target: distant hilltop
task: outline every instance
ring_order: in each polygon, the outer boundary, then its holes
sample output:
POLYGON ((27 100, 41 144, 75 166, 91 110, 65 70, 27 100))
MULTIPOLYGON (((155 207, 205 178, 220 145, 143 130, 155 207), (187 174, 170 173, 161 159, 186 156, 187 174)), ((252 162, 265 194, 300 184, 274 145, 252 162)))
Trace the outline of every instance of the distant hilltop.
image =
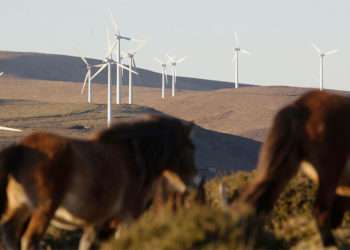
MULTIPOLYGON (((82 82, 86 73, 86 67, 82 60, 79 57, 53 54, 22 52, 18 52, 0 51, 0 71, 4 71, 6 75, 18 78, 44 80, 53 81, 82 82)), ((201 79, 195 78, 177 77, 176 88, 179 90, 184 90, 203 91, 231 88, 235 87, 233 83, 220 81, 201 79)), ((136 68, 139 75, 133 78, 134 84, 137 86, 160 88, 161 84, 161 74, 156 72, 140 68, 136 68)), ((95 83, 107 83, 107 73, 104 74, 101 74, 92 81, 95 83)), ((97 64, 101 63, 101 60, 90 58, 86 59, 92 64, 97 64)), ((128 74, 123 74, 123 83, 128 83, 128 74)), ((169 76, 167 88, 170 88, 171 84, 171 76, 169 76)), ((115 74, 114 72, 112 79, 114 82, 115 74)), ((172 70, 168 69, 168 73, 172 70)))

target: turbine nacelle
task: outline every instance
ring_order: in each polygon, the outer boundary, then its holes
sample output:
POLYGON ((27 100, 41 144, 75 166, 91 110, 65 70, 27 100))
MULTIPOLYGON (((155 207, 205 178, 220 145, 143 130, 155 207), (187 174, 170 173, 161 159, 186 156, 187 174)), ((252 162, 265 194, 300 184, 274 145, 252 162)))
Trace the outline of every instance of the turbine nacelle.
POLYGON ((117 34, 115 34, 116 39, 119 40, 125 40, 129 41, 134 40, 132 38, 124 36, 117 34))

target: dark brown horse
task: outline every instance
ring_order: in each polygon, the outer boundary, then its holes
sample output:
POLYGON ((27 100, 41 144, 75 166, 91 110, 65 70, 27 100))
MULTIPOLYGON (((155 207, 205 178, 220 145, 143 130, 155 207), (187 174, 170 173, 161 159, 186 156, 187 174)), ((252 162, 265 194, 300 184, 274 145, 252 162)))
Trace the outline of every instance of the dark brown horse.
POLYGON ((314 209, 314 213, 324 245, 335 245, 335 240, 330 230, 340 225, 345 212, 350 206, 350 166, 349 162, 350 150, 350 98, 326 92, 312 91, 301 97, 293 103, 279 111, 275 118, 271 129, 261 151, 258 166, 258 173, 254 182, 243 192, 241 200, 249 203, 256 207, 258 213, 270 212, 274 203, 287 183, 297 172, 300 165, 308 176, 319 184, 314 209))
POLYGON ((111 224, 115 227, 121 222, 127 222, 140 216, 145 210, 152 198, 156 181, 162 176, 178 176, 186 184, 190 182, 196 173, 194 161, 194 147, 190 138, 192 124, 175 119, 162 116, 149 116, 145 118, 117 124, 110 129, 101 132, 93 140, 80 140, 68 138, 48 133, 35 133, 25 138, 20 142, 3 150, 0 155, 0 210, 3 239, 6 249, 34 250, 38 248, 39 242, 50 223, 64 229, 71 230, 79 228, 83 228, 83 235, 80 241, 79 250, 89 249, 94 241, 97 234, 111 224))

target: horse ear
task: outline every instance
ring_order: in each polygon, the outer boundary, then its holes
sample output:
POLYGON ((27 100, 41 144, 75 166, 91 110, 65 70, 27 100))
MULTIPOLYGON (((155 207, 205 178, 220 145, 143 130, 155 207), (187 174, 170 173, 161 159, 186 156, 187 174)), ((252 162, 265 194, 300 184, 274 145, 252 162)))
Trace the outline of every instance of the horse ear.
POLYGON ((184 121, 183 123, 185 127, 186 133, 189 137, 190 136, 193 129, 195 125, 196 124, 192 121, 184 121))

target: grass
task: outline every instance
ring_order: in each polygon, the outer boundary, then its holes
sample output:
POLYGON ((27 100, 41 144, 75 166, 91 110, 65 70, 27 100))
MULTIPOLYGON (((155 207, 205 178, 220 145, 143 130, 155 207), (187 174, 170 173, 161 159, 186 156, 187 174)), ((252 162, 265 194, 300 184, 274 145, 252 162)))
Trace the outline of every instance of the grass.
MULTIPOLYGON (((175 214, 165 210, 161 215, 150 212, 146 213, 139 221, 123 232, 118 240, 112 240, 103 246, 104 250, 120 249, 133 250, 143 249, 148 250, 154 249, 175 250, 204 250, 215 249, 220 250, 243 249, 318 249, 322 248, 319 235, 311 213, 316 188, 307 178, 300 174, 292 180, 282 194, 269 217, 263 222, 260 218, 256 217, 251 209, 243 204, 236 205, 234 210, 227 208, 222 201, 218 191, 220 184, 224 183, 228 196, 234 198, 239 194, 239 190, 247 184, 254 174, 246 172, 239 172, 215 178, 206 184, 207 204, 203 205, 194 204, 189 208, 183 208, 175 214)), ((347 250, 346 238, 349 234, 346 229, 346 222, 344 226, 337 234, 341 247, 347 250)))
MULTIPOLYGON (((151 210, 143 215, 137 222, 120 231, 120 238, 111 240, 101 246, 102 250, 112 250, 116 249, 135 250, 211 250, 255 249, 322 249, 320 238, 316 225, 311 213, 317 187, 301 174, 297 175, 284 190, 269 217, 264 220, 255 216, 254 211, 250 208, 243 204, 238 204, 232 209, 225 206, 218 192, 219 186, 224 183, 228 197, 234 199, 239 193, 240 189, 249 183, 255 173, 243 172, 239 172, 215 178, 206 183, 205 187, 207 198, 206 204, 197 204, 192 200, 188 201, 189 207, 181 208, 175 213, 167 209, 157 213, 151 210)), ((53 230, 47 241, 51 246, 60 248, 76 248, 79 235, 69 233, 61 234, 53 230)), ((350 244, 349 216, 347 216, 341 228, 335 232, 340 249, 350 249, 350 244)))

